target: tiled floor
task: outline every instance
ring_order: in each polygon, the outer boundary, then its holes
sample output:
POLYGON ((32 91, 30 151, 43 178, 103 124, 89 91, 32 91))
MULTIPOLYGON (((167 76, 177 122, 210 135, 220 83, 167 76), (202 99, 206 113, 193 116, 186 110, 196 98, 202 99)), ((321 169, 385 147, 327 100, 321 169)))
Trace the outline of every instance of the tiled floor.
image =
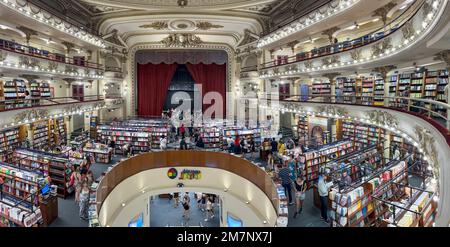
MULTIPOLYGON (((214 219, 207 222, 204 221, 205 217, 205 214, 197 208, 197 204, 191 194, 191 216, 189 221, 183 219, 182 215, 183 211, 181 205, 177 208, 173 208, 173 202, 170 202, 166 199, 155 198, 151 206, 151 225, 156 227, 177 226, 193 226, 216 227, 220 226, 218 214, 214 219)), ((328 225, 324 222, 320 220, 320 210, 313 205, 313 195, 312 190, 307 192, 303 212, 294 219, 293 214, 296 206, 291 206, 289 211, 290 213, 289 224, 287 225, 294 227, 327 227, 328 225)), ((65 199, 58 198, 59 216, 49 227, 87 227, 88 225, 87 221, 80 219, 78 213, 79 207, 75 204, 73 195, 72 195, 65 199)), ((94 163, 91 168, 94 174, 94 177, 99 177, 111 164, 102 164, 94 163)), ((122 157, 118 155, 112 162, 118 162, 122 157)), ((257 163, 260 160, 254 159, 257 163)), ((257 157, 257 155, 253 155, 253 157, 257 157)), ((218 212, 217 207, 215 212, 218 212)))
POLYGON ((197 207, 197 203, 193 195, 194 194, 190 194, 191 201, 190 202, 190 216, 189 221, 182 216, 184 211, 180 203, 179 207, 174 208, 174 202, 175 201, 163 198, 155 197, 151 205, 150 213, 150 225, 153 227, 180 226, 201 227, 220 227, 218 211, 219 213, 219 209, 217 206, 215 209, 215 217, 205 222, 206 214, 197 207))

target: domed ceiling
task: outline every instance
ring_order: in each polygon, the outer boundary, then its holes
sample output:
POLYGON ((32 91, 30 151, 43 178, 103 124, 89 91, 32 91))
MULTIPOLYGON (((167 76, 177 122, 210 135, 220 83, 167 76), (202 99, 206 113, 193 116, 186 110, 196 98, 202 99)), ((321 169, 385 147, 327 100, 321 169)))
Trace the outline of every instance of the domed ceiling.
POLYGON ((158 9, 171 10, 183 8, 189 9, 204 10, 213 10, 230 9, 246 7, 270 3, 276 1, 272 0, 84 0, 85 2, 93 4, 98 4, 105 5, 113 7, 118 7, 139 9, 154 10, 158 9))

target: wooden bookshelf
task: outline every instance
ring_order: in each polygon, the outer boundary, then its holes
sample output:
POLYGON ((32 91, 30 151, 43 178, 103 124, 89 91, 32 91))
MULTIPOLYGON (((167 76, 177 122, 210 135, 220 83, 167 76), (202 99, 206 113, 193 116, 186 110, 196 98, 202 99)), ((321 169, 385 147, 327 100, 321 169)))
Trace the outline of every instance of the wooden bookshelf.
POLYGON ((342 84, 342 91, 343 99, 344 103, 346 103, 350 104, 355 102, 355 99, 352 97, 356 95, 356 83, 355 79, 343 77, 340 78, 337 78, 336 80, 337 84, 338 82, 342 84))
POLYGON ((42 152, 30 149, 15 149, 14 154, 13 163, 19 167, 23 167, 35 170, 37 172, 43 176, 49 176, 53 184, 57 185, 57 193, 59 197, 65 198, 69 195, 72 190, 71 188, 67 187, 72 171, 70 168, 71 164, 67 158, 62 157, 50 153, 42 152))
POLYGON ((5 100, 10 102, 5 102, 5 109, 11 109, 16 108, 25 107, 25 96, 26 86, 25 81, 19 79, 15 79, 13 80, 4 82, 3 89, 3 95, 5 100))
POLYGON ((53 136, 50 127, 51 125, 48 123, 51 121, 46 120, 42 120, 31 124, 31 128, 32 146, 35 149, 41 149, 47 147, 50 143, 51 136, 53 136))
POLYGON ((13 129, 8 129, 1 132, 0 133, 0 151, 1 161, 7 162, 11 162, 12 158, 12 154, 15 148, 16 148, 20 145, 19 134, 19 129, 17 128, 11 128, 13 129))
POLYGON ((361 104, 366 105, 372 105, 373 101, 374 91, 374 80, 371 78, 365 78, 362 82, 361 102, 361 104))
POLYGON ((297 129, 299 140, 308 140, 309 133, 309 129, 308 116, 298 116, 297 129))
POLYGON ((346 120, 344 120, 342 127, 343 139, 349 139, 353 141, 356 147, 367 147, 373 145, 377 145, 382 144, 385 138, 385 131, 384 129, 369 125, 359 123, 346 120))
POLYGON ((305 166, 305 172, 306 182, 308 189, 312 187, 315 182, 318 178, 321 167, 333 160, 354 150, 354 144, 350 141, 340 141, 340 142, 332 144, 325 145, 319 149, 307 152, 301 155, 301 159, 305 166))
POLYGON ((373 95, 374 93, 373 104, 376 106, 383 106, 384 104, 385 86, 385 82, 383 78, 378 78, 378 77, 374 79, 374 84, 373 95))
POLYGON ((316 96, 325 95, 330 95, 331 93, 331 83, 328 81, 314 81, 312 84, 312 95, 316 96))
POLYGON ((205 145, 206 150, 207 149, 217 149, 222 148, 223 138, 222 136, 223 132, 221 128, 217 127, 204 127, 200 129, 202 131, 200 135, 205 145))

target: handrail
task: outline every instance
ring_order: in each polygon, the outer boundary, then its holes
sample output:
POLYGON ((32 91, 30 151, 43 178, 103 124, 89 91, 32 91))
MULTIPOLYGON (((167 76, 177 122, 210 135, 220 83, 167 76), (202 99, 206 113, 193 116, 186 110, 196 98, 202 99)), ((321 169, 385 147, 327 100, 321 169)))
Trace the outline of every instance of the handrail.
POLYGON ((0 100, 0 112, 3 112, 16 110, 27 109, 35 107, 43 107, 61 105, 79 103, 86 103, 99 101, 103 101, 105 98, 101 95, 85 95, 87 96, 65 97, 43 98, 37 97, 33 97, 29 99, 21 98, 22 99, 4 100, 0 100))
POLYGON ((113 169, 106 174, 100 182, 96 193, 97 207, 97 212, 99 215, 104 202, 110 194, 117 186, 128 178, 132 176, 151 169, 167 168, 171 168, 175 165, 179 167, 192 167, 190 166, 220 169, 233 173, 247 180, 252 183, 264 193, 272 203, 274 210, 278 213, 279 199, 276 185, 270 176, 264 171, 257 166, 246 160, 226 153, 220 152, 190 150, 188 151, 171 151, 144 153, 125 160, 116 165, 113 169))
POLYGON ((66 57, 65 55, 56 53, 52 53, 46 50, 42 50, 31 46, 27 46, 16 42, 0 39, 0 49, 18 54, 25 55, 38 58, 61 63, 95 69, 104 69, 103 65, 91 62, 80 60, 76 58, 72 57, 66 57))
POLYGON ((118 67, 110 66, 105 66, 105 72, 117 72, 122 73, 122 68, 118 67))
POLYGON ((248 72, 257 71, 257 65, 252 66, 242 67, 240 72, 242 73, 243 72, 248 72))
POLYGON ((414 11, 409 12, 415 4, 411 4, 404 12, 385 26, 367 34, 357 38, 350 41, 346 41, 321 47, 319 48, 315 48, 308 52, 302 52, 284 59, 280 61, 276 59, 272 61, 261 64, 261 69, 267 69, 287 65, 301 61, 305 61, 322 57, 334 54, 338 54, 344 52, 366 46, 388 37, 404 26, 407 22, 411 20, 424 5, 427 2, 424 0, 420 3, 414 11), (393 25, 400 17, 404 17, 404 13, 408 13, 407 18, 400 20, 404 22, 398 27, 399 24, 393 25), (398 26, 385 31, 386 27, 390 27, 391 26, 398 26))
MULTIPOLYGON (((442 102, 426 99, 402 97, 379 96, 351 95, 343 95, 339 96, 333 95, 319 95, 309 94, 307 95, 283 95, 287 98, 279 101, 282 103, 317 103, 340 104, 345 105, 386 108, 408 113, 422 118, 430 122, 442 132, 447 136, 450 131, 450 104, 442 102)), ((272 99, 267 99, 265 100, 269 101, 272 99)))

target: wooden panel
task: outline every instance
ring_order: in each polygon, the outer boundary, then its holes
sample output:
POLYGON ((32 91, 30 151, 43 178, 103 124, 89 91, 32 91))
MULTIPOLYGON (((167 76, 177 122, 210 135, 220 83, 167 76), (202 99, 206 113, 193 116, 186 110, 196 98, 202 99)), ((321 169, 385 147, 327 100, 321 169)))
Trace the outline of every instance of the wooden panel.
POLYGON ((224 153, 201 151, 190 151, 172 151, 148 153, 142 154, 131 158, 120 163, 107 173, 98 186, 97 195, 98 212, 100 212, 101 205, 112 190, 124 180, 134 175, 146 170, 161 168, 182 167, 204 167, 221 169, 233 173, 246 179, 251 182, 263 191, 272 202, 273 206, 278 209, 278 193, 271 177, 263 170, 248 161, 232 155, 224 153))

